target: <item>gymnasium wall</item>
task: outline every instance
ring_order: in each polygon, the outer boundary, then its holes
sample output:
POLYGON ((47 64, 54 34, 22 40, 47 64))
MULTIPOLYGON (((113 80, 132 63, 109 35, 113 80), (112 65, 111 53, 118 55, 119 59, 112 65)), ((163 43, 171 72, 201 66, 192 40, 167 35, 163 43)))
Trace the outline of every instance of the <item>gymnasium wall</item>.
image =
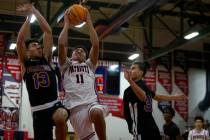
MULTIPOLYGON (((188 70, 189 92, 189 103, 188 110, 189 118, 191 118, 192 112, 195 112, 195 109, 198 104, 203 98, 205 94, 205 83, 206 78, 205 74, 205 70, 201 69, 190 69, 188 70)), ((128 132, 127 125, 125 121, 123 119, 109 115, 106 119, 107 129, 107 134, 108 140, 126 140, 131 139, 131 135, 128 132)), ((22 107, 20 111, 20 130, 28 130, 29 134, 29 137, 33 137, 33 134, 32 121, 29 103, 28 99, 28 95, 26 89, 25 84, 23 84, 22 93, 22 107)), ((158 107, 157 101, 153 101, 153 115, 160 130, 162 133, 162 126, 164 122, 162 114, 158 107)), ((119 97, 122 98, 123 96, 124 91, 128 86, 128 82, 124 79, 124 75, 122 71, 120 74, 120 93, 119 97)), ((177 113, 176 112, 176 116, 174 118, 175 123, 177 123, 181 130, 183 132, 188 124, 186 124, 183 118, 177 113)), ((158 81, 156 76, 156 89, 158 94, 168 95, 168 94, 161 84, 158 81)), ((181 92, 179 88, 175 85, 174 80, 174 75, 172 71, 172 92, 175 91, 179 91, 181 92)), ((206 119, 208 119, 207 117, 210 113, 208 110, 205 114, 206 119)), ((73 131, 73 130, 70 125, 69 127, 69 131, 73 131)), ((174 71, 177 68, 173 68, 174 71)), ((173 107, 173 103, 172 101, 172 105, 173 107)), ((6 104, 6 102, 3 103, 6 104)))

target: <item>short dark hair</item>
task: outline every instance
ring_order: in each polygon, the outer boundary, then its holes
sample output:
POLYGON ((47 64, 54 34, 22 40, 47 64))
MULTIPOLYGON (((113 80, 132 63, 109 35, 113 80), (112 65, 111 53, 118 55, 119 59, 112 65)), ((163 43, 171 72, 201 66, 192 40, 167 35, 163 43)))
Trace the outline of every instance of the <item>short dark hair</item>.
POLYGON ((194 121, 201 120, 203 122, 204 122, 204 118, 201 116, 196 116, 194 119, 194 121))
POLYGON ((30 43, 35 42, 39 43, 40 44, 41 44, 39 40, 38 39, 34 39, 30 38, 25 40, 25 45, 28 50, 28 48, 30 43))
POLYGON ((149 69, 150 68, 149 63, 145 62, 142 62, 136 61, 131 64, 133 65, 138 65, 139 69, 143 71, 143 75, 142 76, 144 77, 147 71, 147 69, 149 69))
POLYGON ((164 108, 163 110, 163 114, 166 113, 170 113, 174 118, 175 114, 175 111, 172 107, 168 106, 164 108))
POLYGON ((86 50, 85 46, 82 45, 78 45, 74 47, 73 51, 77 50, 75 49, 82 48, 85 52, 86 54, 86 58, 87 57, 89 53, 87 49, 86 50))

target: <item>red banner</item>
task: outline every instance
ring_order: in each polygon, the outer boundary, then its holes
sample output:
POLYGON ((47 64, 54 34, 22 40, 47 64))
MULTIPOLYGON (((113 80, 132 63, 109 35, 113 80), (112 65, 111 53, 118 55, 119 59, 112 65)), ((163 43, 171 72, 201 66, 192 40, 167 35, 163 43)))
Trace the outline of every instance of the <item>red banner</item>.
POLYGON ((11 130, 18 130, 18 124, 19 118, 18 120, 19 113, 18 108, 17 108, 4 107, 0 108, 0 129, 11 130))
POLYGON ((99 102, 101 105, 105 105, 108 106, 109 112, 114 116, 118 117, 123 118, 123 103, 122 99, 119 98, 115 96, 108 96, 100 95, 99 98, 99 102))
POLYGON ((14 135, 14 131, 10 130, 5 130, 4 133, 4 140, 13 140, 14 138, 13 139, 14 135))
POLYGON ((154 69, 150 68, 152 69, 147 70, 147 72, 144 78, 145 83, 149 88, 151 91, 155 92, 156 90, 156 73, 155 69, 154 69))
POLYGON ((29 140, 28 136, 28 132, 24 131, 20 131, 6 130, 1 130, 0 139, 1 140, 29 140))
POLYGON ((21 81, 21 71, 19 62, 17 58, 11 56, 7 56, 6 59, 6 68, 8 71, 9 72, 10 72, 14 79, 19 82, 21 81))
MULTIPOLYGON (((183 93, 184 94, 187 96, 188 96, 188 77, 186 73, 182 72, 176 72, 175 70, 175 83, 177 86, 183 93)), ((185 121, 187 121, 188 117, 188 101, 186 100, 184 101, 175 101, 175 104, 174 105, 177 112, 182 116, 185 121)))
POLYGON ((171 94, 172 90, 172 82, 171 73, 168 71, 166 71, 158 70, 158 79, 159 83, 163 86, 168 93, 171 94))

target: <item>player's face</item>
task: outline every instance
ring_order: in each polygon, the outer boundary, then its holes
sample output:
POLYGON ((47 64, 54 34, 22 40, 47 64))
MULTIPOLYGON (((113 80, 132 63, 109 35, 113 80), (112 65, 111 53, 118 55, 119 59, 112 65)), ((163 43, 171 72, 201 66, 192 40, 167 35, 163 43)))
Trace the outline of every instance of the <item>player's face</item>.
POLYGON ((201 120, 196 120, 195 123, 195 127, 198 129, 202 129, 204 124, 203 123, 201 120))
POLYGON ((137 80, 141 79, 142 77, 143 72, 140 70, 138 65, 134 64, 131 66, 131 76, 132 80, 136 81, 137 80))
POLYGON ((86 57, 86 51, 85 53, 84 49, 80 48, 78 48, 74 50, 72 54, 72 59, 77 61, 81 62, 85 61, 86 57))
POLYGON ((172 117, 170 113, 169 112, 165 112, 163 113, 164 119, 167 123, 168 122, 172 120, 172 117))
POLYGON ((29 44, 28 49, 28 54, 30 58, 41 58, 43 55, 43 51, 41 47, 41 44, 37 42, 33 42, 29 44))

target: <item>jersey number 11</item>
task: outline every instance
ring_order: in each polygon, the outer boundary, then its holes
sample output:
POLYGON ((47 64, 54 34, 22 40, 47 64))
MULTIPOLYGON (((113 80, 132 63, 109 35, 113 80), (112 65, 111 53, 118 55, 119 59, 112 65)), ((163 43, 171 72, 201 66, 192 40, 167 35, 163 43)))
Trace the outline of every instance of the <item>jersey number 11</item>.
POLYGON ((82 74, 77 74, 76 77, 78 85, 80 83, 84 83, 84 79, 82 74))

